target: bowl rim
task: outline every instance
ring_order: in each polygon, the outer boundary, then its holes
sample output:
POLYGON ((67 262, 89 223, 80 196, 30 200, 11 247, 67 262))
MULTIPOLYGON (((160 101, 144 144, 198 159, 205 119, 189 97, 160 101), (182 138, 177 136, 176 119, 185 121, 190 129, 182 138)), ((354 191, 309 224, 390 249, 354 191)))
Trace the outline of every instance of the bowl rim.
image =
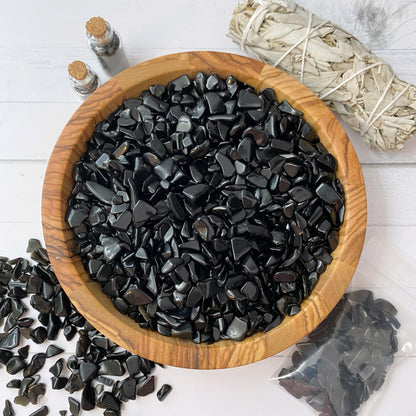
POLYGON ((44 180, 42 195, 42 223, 45 242, 51 263, 60 284, 76 308, 97 329, 110 339, 126 349, 153 361, 179 367, 204 369, 225 368, 248 364, 266 358, 283 350, 296 342, 313 330, 330 312, 344 293, 353 275, 359 260, 365 237, 367 210, 364 180, 358 159, 350 140, 334 115, 323 102, 307 88, 289 75, 271 66, 244 56, 222 52, 196 51, 167 55, 145 61, 118 74, 94 92, 76 111, 64 128, 56 143, 49 160, 44 180), (161 335, 153 331, 140 328, 132 319, 116 310, 107 296, 102 293, 97 282, 91 280, 84 269, 80 258, 74 251, 73 233, 65 219, 68 198, 73 186, 72 167, 85 150, 85 143, 91 136, 96 124, 114 111, 127 98, 138 96, 141 91, 156 83, 165 84, 183 73, 193 77, 198 71, 217 74, 222 77, 230 74, 259 90, 266 87, 274 88, 279 101, 285 99, 297 109, 303 112, 305 120, 310 123, 326 147, 338 159, 337 176, 343 185, 345 194, 345 219, 339 235, 339 245, 332 254, 333 260, 323 274, 309 297, 302 302, 301 312, 291 317, 285 317, 281 325, 266 333, 260 332, 239 342, 224 340, 208 345, 161 335))

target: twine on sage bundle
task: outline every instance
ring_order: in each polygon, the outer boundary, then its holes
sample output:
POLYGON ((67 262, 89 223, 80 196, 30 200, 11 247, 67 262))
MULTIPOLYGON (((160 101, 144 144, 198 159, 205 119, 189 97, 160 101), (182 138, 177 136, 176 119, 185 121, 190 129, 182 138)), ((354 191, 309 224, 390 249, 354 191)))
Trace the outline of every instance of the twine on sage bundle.
POLYGON ((334 111, 338 113, 346 123, 362 135, 365 143, 372 149, 388 150, 401 149, 409 138, 416 132, 416 87, 399 79, 388 64, 369 50, 352 35, 328 21, 322 20, 291 0, 247 0, 238 5, 231 18, 228 36, 254 58, 280 68, 297 79, 310 89, 334 111))

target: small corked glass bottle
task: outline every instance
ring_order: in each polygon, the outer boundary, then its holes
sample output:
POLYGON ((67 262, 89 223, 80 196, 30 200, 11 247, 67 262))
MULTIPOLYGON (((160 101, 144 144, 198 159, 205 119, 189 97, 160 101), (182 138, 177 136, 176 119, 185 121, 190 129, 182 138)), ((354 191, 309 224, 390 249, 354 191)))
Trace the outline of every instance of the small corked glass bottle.
POLYGON ((101 17, 93 17, 86 22, 86 29, 89 48, 97 57, 105 73, 111 77, 128 68, 129 64, 123 47, 119 35, 114 31, 109 23, 101 17))
POLYGON ((96 90, 99 84, 99 80, 97 74, 87 65, 81 61, 74 61, 68 65, 68 72, 72 87, 81 99, 86 99, 90 94, 96 90))

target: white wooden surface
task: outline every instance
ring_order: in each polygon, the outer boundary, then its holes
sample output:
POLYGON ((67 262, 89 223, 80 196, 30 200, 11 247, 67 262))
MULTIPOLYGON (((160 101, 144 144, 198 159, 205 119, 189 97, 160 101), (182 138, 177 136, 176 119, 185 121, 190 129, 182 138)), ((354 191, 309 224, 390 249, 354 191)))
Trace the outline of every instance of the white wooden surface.
MULTIPOLYGON (((89 17, 101 15, 109 20, 122 36, 132 64, 167 53, 189 50, 218 50, 242 53, 226 36, 229 19, 238 0, 151 0, 87 1, 56 2, 49 0, 12 2, 0 0, 0 172, 0 254, 11 257, 24 255, 28 237, 42 238, 40 215, 40 199, 43 177, 48 157, 61 130, 79 104, 67 81, 66 65, 74 59, 81 59, 98 68, 86 47, 84 24, 89 17)), ((155 395, 129 402, 123 411, 122 415, 223 415, 311 415, 312 411, 268 381, 275 368, 287 354, 283 353, 250 366, 228 370, 200 371, 171 368, 158 371, 158 384, 171 383, 175 388, 164 403, 157 402, 155 395)), ((368 239, 374 236, 387 245, 394 244, 416 261, 414 251, 416 232, 416 139, 411 140, 401 152, 384 154, 366 149, 356 132, 349 134, 362 164, 368 196, 368 239)), ((404 0, 331 1, 331 8, 322 0, 300 0, 299 2, 323 17, 332 19, 360 37, 381 56, 392 65, 398 75, 409 82, 416 83, 416 57, 414 24, 416 17, 415 2, 404 0)), ((377 407, 369 414, 379 416, 393 415, 399 405, 402 415, 416 415, 416 385, 413 378, 416 371, 416 353, 399 362, 392 372, 382 396, 377 398, 377 407)), ((49 391, 45 399, 51 415, 68 408, 65 391, 49 391)), ((406 269, 395 283, 409 294, 416 296, 416 276, 406 269)), ((354 283, 366 288, 374 283, 361 262, 354 283)), ((368 263, 377 264, 379 255, 365 246, 362 257, 368 263)), ((17 391, 0 388, 0 412, 5 398, 13 399, 17 391)), ((24 408, 15 405, 16 416, 28 416, 36 406, 24 408)), ((47 370, 55 360, 49 360, 41 373, 45 381, 51 376, 47 370)), ((1 386, 12 377, 0 368, 1 386)), ((396 264, 393 258, 385 267, 391 271, 396 264)), ((88 413, 92 415, 103 414, 99 410, 88 413)), ((64 347, 70 353, 74 345, 64 347)), ((39 351, 42 347, 34 346, 32 351, 39 351)), ((64 341, 58 339, 57 344, 65 345, 64 341)))

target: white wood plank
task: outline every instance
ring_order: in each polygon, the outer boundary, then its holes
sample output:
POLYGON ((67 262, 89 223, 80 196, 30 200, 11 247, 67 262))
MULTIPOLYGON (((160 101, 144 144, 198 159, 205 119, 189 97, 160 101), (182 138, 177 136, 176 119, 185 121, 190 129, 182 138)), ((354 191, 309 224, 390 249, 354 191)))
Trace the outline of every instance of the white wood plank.
MULTIPOLYGON (((27 0, 22 2, 25 13, 19 13, 19 30, 15 31, 16 6, 11 2, 2 1, 0 33, 11 47, 70 47, 86 45, 84 23, 92 16, 101 15, 109 20, 120 33, 127 46, 156 47, 167 45, 178 48, 193 48, 198 44, 213 48, 222 46, 232 13, 237 4, 237 0, 212 0, 208 2, 202 2, 196 7, 194 1, 186 0, 171 2, 156 0, 150 2, 140 1, 119 0, 116 8, 111 2, 86 2, 79 0, 57 5, 44 0, 36 3, 27 0)), ((414 48, 414 27, 412 23, 416 17, 416 12, 410 0, 386 0, 379 2, 372 0, 365 2, 358 0, 347 2, 340 0, 333 0, 330 8, 324 1, 310 0, 298 0, 298 3, 323 18, 329 19, 352 33, 372 48, 414 48)))
POLYGON ((395 165, 362 165, 365 182, 367 195, 368 225, 375 225, 383 226, 392 225, 416 225, 416 199, 412 190, 416 179, 416 166, 412 165, 405 165, 401 166, 395 165))
MULTIPOLYGON (((411 226, 416 225, 416 198, 412 197, 412 187, 416 180, 416 166, 412 165, 399 166, 395 165, 362 165, 366 184, 368 209, 368 224, 383 226, 411 226)), ((46 161, 1 161, 0 166, 0 185, 2 189, 2 195, 7 195, 7 203, 0 204, 0 222, 35 222, 39 220, 42 183, 46 166, 46 161)))
POLYGON ((22 257, 28 256, 26 252, 27 244, 30 238, 37 238, 44 244, 42 228, 40 218, 34 222, 0 222, 0 256, 5 256, 9 258, 22 257))
POLYGON ((0 103, 0 149, 1 147, 0 159, 21 159, 47 160, 63 128, 78 106, 76 103, 6 103, 0 103))
POLYGON ((59 4, 45 0, 34 3, 29 0, 23 0, 21 8, 7 1, 1 1, 0 33, 12 48, 30 47, 65 48, 77 46, 86 47, 85 23, 90 17, 101 16, 108 20, 119 33, 128 47, 160 48, 161 46, 179 48, 194 48, 198 45, 214 48, 222 45, 233 9, 237 6, 236 0, 213 0, 196 5, 194 0, 169 1, 163 0, 144 1, 118 0, 116 4, 109 1, 91 1, 75 0, 70 3, 59 4), (16 21, 19 17, 19 30, 16 30, 16 21))
POLYGON ((41 217, 41 193, 44 175, 47 165, 45 161, 38 162, 12 161, 2 161, 0 164, 0 185, 2 194, 0 208, 0 223, 16 222, 25 223, 38 223, 41 217))

